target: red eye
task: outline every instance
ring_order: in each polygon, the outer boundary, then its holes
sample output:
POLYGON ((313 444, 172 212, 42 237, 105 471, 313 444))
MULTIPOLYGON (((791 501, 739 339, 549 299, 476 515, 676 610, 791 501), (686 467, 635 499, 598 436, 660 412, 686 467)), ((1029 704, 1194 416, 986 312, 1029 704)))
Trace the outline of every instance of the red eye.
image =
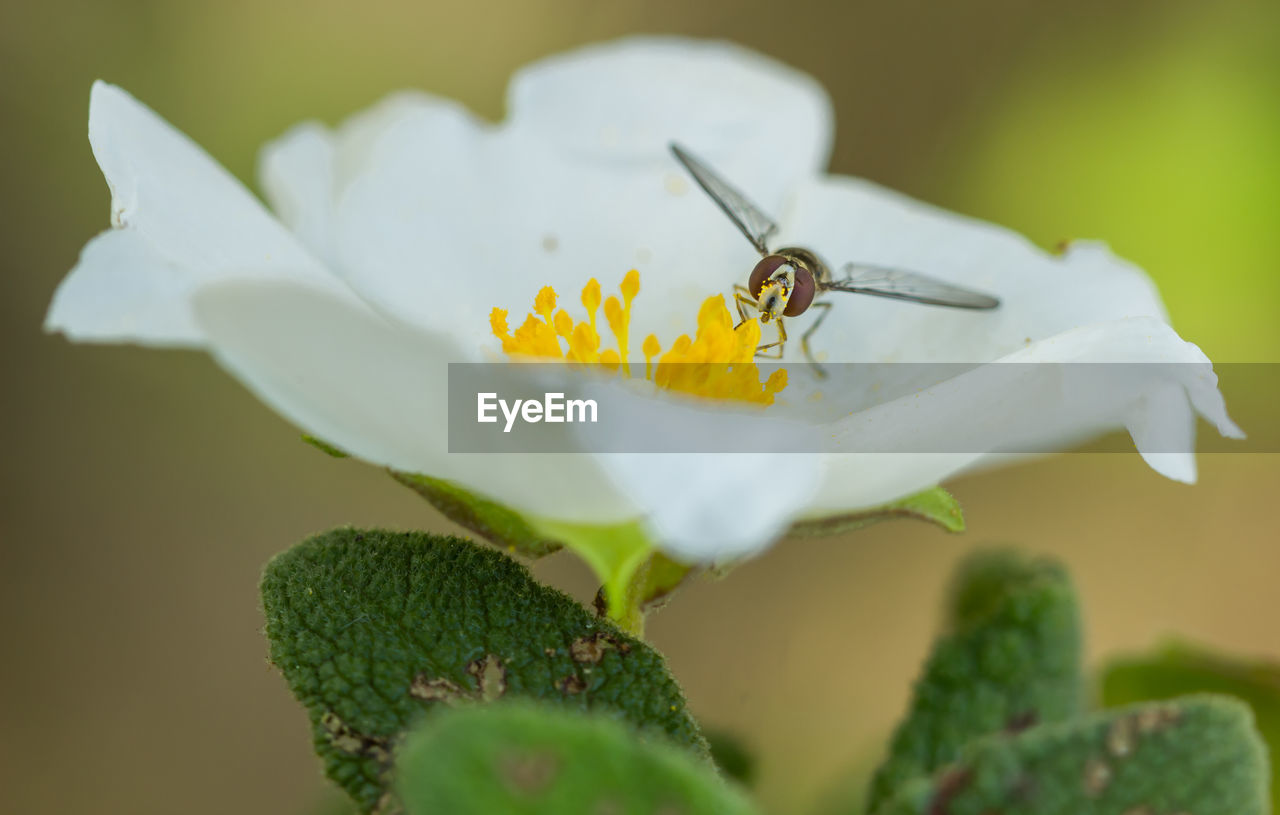
POLYGON ((795 271, 795 284, 794 289, 791 293, 784 311, 784 316, 793 317, 800 315, 810 306, 816 293, 816 285, 812 274, 809 269, 802 267, 797 267, 795 271))
POLYGON ((748 286, 752 296, 758 298, 765 283, 776 270, 787 262, 786 258, 781 255, 774 254, 765 257, 755 265, 749 277, 748 286))

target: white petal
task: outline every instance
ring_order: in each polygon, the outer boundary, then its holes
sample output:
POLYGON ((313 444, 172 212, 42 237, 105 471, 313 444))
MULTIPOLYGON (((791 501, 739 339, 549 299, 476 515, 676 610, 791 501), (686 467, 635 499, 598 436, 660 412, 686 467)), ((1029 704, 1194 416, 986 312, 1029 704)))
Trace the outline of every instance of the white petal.
POLYGON ((730 45, 638 38, 591 48, 533 65, 512 81, 510 119, 496 130, 454 109, 425 101, 377 139, 338 208, 339 259, 347 279, 369 301, 404 320, 487 343, 487 311, 495 305, 523 313, 540 287, 551 284, 571 303, 589 278, 598 277, 608 290, 632 267, 641 270, 645 292, 632 317, 636 341, 651 332, 665 338, 689 329, 700 300, 741 280, 757 259, 752 248, 693 183, 667 150, 668 140, 679 137, 740 186, 763 208, 781 214, 790 185, 825 162, 830 124, 826 99, 808 78, 730 45), (617 142, 584 146, 584 133, 598 134, 607 121, 620 128, 617 142))
POLYGON ((123 340, 150 345, 200 347, 203 343, 203 334, 195 323, 186 301, 194 283, 188 270, 167 261, 156 253, 137 230, 116 229, 101 233, 84 247, 77 264, 56 290, 45 323, 46 331, 62 331, 72 340, 84 342, 117 342, 123 340))
POLYGON ((620 485, 648 509, 646 525, 658 546, 682 562, 701 563, 723 562, 759 553, 784 533, 821 479, 822 456, 799 454, 739 453, 735 454, 644 454, 610 457, 606 463, 620 485))
POLYGON ((673 139, 707 156, 737 152, 756 158, 762 165, 741 180, 767 184, 766 168, 774 168, 775 184, 763 193, 776 194, 788 183, 826 168, 832 134, 832 110, 826 93, 812 77, 733 43, 676 38, 638 37, 585 47, 536 62, 517 72, 507 93, 511 125, 572 155, 579 161, 627 159, 645 161, 664 153, 673 139))
POLYGON ((850 453, 827 454, 825 462, 824 476, 799 513, 800 517, 819 518, 882 505, 928 489, 974 466, 982 457, 977 454, 941 453, 850 453))
POLYGON ((581 436, 594 438, 588 449, 624 451, 599 456, 609 477, 645 512, 644 523, 658 546, 682 561, 705 563, 738 558, 759 552, 781 536, 820 479, 823 456, 789 451, 817 449, 823 429, 778 418, 768 410, 650 392, 641 397, 634 390, 607 382, 586 390, 608 413, 606 431, 618 435, 617 439, 600 439, 594 432, 600 425, 577 425, 581 436), (731 452, 716 453, 667 452, 686 450, 731 452))
POLYGON ((187 300, 197 285, 251 268, 263 277, 321 280, 326 276, 285 230, 240 183, 190 140, 121 89, 97 81, 91 94, 89 132, 91 145, 112 193, 111 223, 128 237, 100 236, 87 247, 76 267, 58 289, 46 321, 46 330, 60 330, 77 339, 142 341, 149 343, 200 344, 187 300))
POLYGON ((1195 434, 1195 413, 1181 383, 1176 381, 1169 381, 1153 387, 1134 406, 1126 425, 1137 448, 1148 465, 1165 477, 1185 483, 1195 483, 1197 473, 1195 457, 1192 453, 1195 434))
POLYGON ((420 109, 429 108, 461 110, 459 103, 416 92, 400 92, 389 96, 368 110, 352 117, 334 131, 316 121, 301 123, 264 147, 259 158, 259 176, 267 200, 277 215, 318 258, 331 263, 336 260, 333 232, 337 201, 352 179, 369 164, 369 152, 383 134, 420 109))
POLYGON ((335 146, 331 133, 320 123, 306 122, 291 129, 280 138, 264 147, 259 160, 259 177, 265 197, 276 215, 316 257, 330 262, 334 257, 332 236, 335 187, 335 146))
POLYGON ((1159 319, 1148 317, 1117 320, 1074 329, 942 382, 854 413, 833 425, 837 453, 829 458, 826 480, 811 503, 810 514, 869 506, 925 489, 966 468, 980 465, 983 456, 1065 449, 1111 430, 1129 427, 1139 451, 1158 472, 1179 480, 1193 480, 1194 407, 1201 403, 1210 409, 1205 415, 1227 433, 1239 433, 1216 399, 1190 396, 1214 380, 1207 358, 1159 319), (866 452, 895 450, 913 451, 902 456, 866 452), (894 484, 894 495, 885 496, 884 483, 894 484))
POLYGON ((447 362, 460 354, 446 339, 389 322, 352 297, 340 298, 326 291, 285 283, 233 282, 206 287, 196 297, 196 316, 216 358, 266 403, 309 433, 369 462, 456 481, 515 508, 574 522, 612 523, 635 518, 639 511, 610 482, 592 457, 580 455, 468 455, 447 453, 447 362))
MULTIPOLYGON (((1076 241, 1061 257, 1044 252, 1011 230, 934 208, 856 178, 834 177, 808 183, 799 190, 780 239, 817 250, 839 278, 843 264, 855 262, 919 272, 998 296, 1003 301, 996 311, 965 311, 837 292, 826 295, 834 304, 833 312, 813 337, 814 351, 834 361, 931 361, 986 362, 1077 326, 1136 316, 1166 317, 1154 285, 1141 270, 1115 257, 1103 245, 1076 241)), ((805 315, 795 321, 795 330, 802 330, 814 317, 805 315)))

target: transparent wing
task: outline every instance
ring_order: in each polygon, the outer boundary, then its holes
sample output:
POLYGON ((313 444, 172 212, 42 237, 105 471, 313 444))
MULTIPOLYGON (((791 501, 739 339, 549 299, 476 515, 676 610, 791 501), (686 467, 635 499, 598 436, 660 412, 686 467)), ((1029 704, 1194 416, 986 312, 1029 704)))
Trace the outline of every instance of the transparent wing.
POLYGON ((843 267, 844 279, 821 284, 821 289, 866 294, 926 304, 971 309, 995 309, 1001 302, 995 297, 938 280, 919 273, 853 263, 843 267))
POLYGON ((778 229, 777 225, 739 192, 708 167, 677 144, 671 143, 670 150, 690 173, 698 184, 718 205, 763 256, 769 254, 766 242, 769 236, 778 229))

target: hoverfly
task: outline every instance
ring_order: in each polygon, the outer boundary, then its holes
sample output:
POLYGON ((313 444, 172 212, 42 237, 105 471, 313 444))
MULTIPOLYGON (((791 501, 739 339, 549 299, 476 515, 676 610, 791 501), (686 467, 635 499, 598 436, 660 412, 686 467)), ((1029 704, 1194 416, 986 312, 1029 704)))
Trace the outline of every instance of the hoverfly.
POLYGON ((670 143, 671 151, 699 185, 761 254, 762 258, 750 272, 747 286, 735 285, 734 300, 740 319, 735 329, 749 320, 747 309, 754 309, 764 325, 776 319, 779 340, 758 346, 755 355, 781 359, 787 337, 782 318, 796 317, 810 309, 821 309, 821 313, 801 336, 802 351, 820 377, 825 375, 811 352, 809 340, 828 314, 832 303, 814 300, 825 292, 836 291, 873 295, 931 305, 980 310, 995 309, 1000 302, 997 298, 947 283, 919 273, 852 262, 842 267, 842 277, 836 280, 827 264, 812 251, 801 247, 784 247, 771 252, 766 241, 778 228, 777 224, 749 201, 745 196, 678 144, 670 143), (764 353, 776 347, 776 356, 764 353))

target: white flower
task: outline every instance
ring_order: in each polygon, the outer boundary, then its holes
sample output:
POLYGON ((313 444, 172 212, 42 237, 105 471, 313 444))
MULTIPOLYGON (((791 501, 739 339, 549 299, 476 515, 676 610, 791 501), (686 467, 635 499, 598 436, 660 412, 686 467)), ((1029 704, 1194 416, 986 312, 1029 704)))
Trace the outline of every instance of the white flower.
POLYGON ((721 43, 639 38, 584 49, 528 66, 512 80, 507 120, 497 126, 477 119, 456 103, 423 94, 398 94, 333 130, 307 122, 264 149, 260 174, 271 212, 192 142, 122 90, 100 82, 92 88, 90 141, 112 191, 112 228, 93 239, 55 295, 46 326, 77 340, 204 348, 267 403, 310 433, 372 463, 453 481, 524 513, 567 523, 610 525, 637 520, 659 546, 681 558, 704 561, 758 552, 796 521, 866 508, 918 492, 1007 450, 1047 449, 1125 426, 1153 467, 1173 479, 1194 480, 1189 444, 1196 411, 1235 436, 1205 356, 1170 329, 1156 290, 1141 271, 1092 243, 1052 256, 1004 229, 937 210, 857 179, 822 175, 833 130, 828 100, 814 80, 741 48, 721 43), (920 382, 896 399, 867 381, 793 382, 785 400, 748 416, 712 401, 677 401, 662 391, 629 390, 629 410, 664 413, 671 433, 716 440, 754 439, 784 432, 825 446, 825 454, 691 454, 463 455, 447 453, 445 363, 490 359, 499 346, 488 326, 492 306, 523 311, 544 284, 570 299, 592 276, 611 281, 638 267, 644 284, 632 316, 632 336, 670 338, 688 329, 699 302, 742 281, 758 256, 669 157, 672 139, 688 145, 783 222, 779 242, 812 246, 834 261, 853 260, 917 270, 997 294, 1004 305, 992 313, 955 312, 865 297, 845 296, 814 339, 832 361, 1138 361, 1203 363, 1126 379, 1100 401, 1073 404, 1052 366, 983 366, 943 382, 920 382), (856 454, 868 437, 888 445, 960 437, 974 439, 971 453, 856 454))

